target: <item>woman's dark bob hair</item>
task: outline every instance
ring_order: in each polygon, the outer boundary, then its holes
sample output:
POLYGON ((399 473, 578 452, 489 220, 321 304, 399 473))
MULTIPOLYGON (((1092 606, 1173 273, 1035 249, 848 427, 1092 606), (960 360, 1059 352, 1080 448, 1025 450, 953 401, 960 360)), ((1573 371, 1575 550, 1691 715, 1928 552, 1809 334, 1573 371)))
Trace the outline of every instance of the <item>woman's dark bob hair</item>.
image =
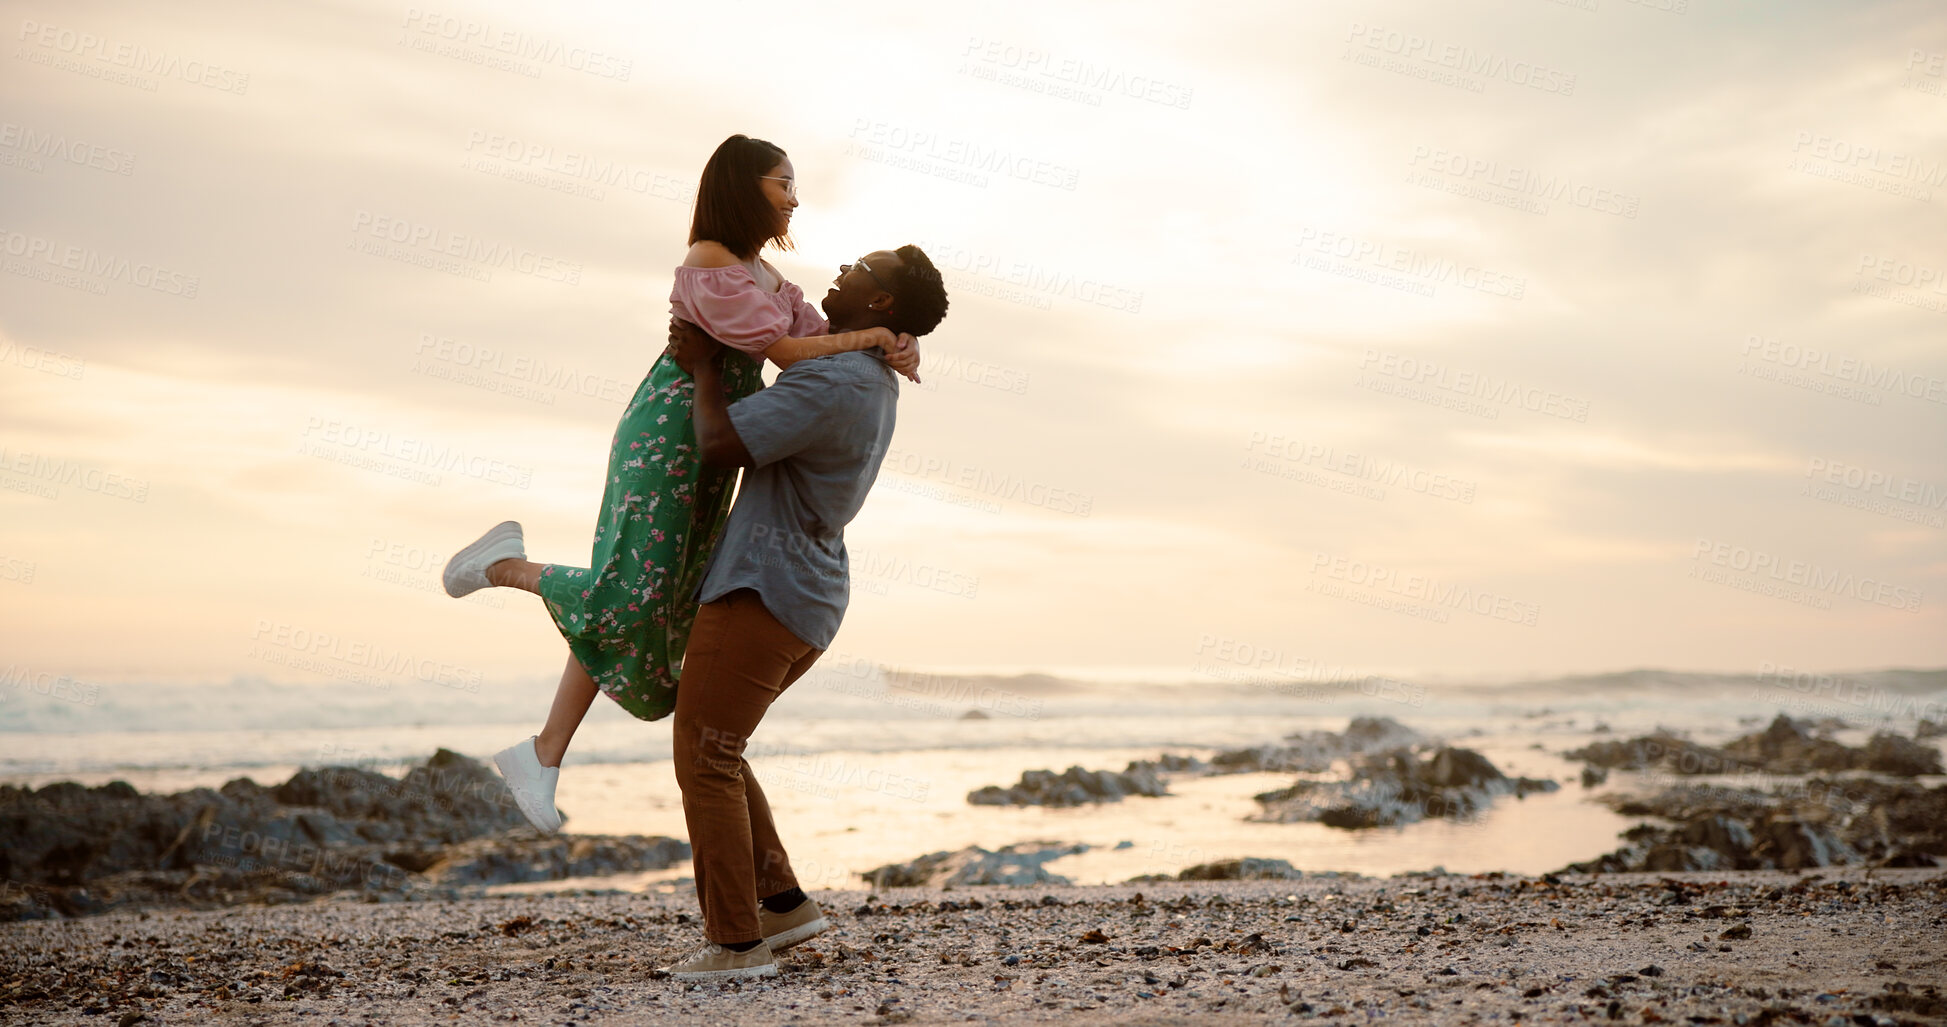
POLYGON ((703 168, 695 202, 689 244, 707 240, 720 243, 743 261, 754 259, 767 242, 787 250, 794 248, 787 231, 779 229, 776 211, 762 190, 760 179, 786 158, 785 150, 767 141, 736 133, 720 144, 703 168))

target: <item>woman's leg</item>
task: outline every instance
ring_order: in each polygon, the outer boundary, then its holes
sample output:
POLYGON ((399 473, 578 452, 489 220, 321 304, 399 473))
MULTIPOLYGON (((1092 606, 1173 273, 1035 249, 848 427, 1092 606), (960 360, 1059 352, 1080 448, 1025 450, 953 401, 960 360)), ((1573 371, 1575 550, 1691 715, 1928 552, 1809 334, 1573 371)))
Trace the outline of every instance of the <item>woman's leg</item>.
POLYGON ((559 767, 571 740, 598 692, 598 688, 576 658, 571 653, 567 661, 545 725, 536 738, 534 745, 537 758, 544 767, 559 767))
POLYGON ((516 588, 539 595, 538 583, 545 565, 524 559, 510 558, 498 561, 488 567, 485 572, 486 579, 495 586, 516 588))
MULTIPOLYGON (((566 662, 546 723, 534 742, 536 756, 543 767, 559 767, 571 740, 598 692, 597 685, 571 652, 566 662)), ((486 577, 495 586, 512 587, 539 595, 538 583, 545 565, 523 559, 511 558, 495 562, 486 569, 486 577)))

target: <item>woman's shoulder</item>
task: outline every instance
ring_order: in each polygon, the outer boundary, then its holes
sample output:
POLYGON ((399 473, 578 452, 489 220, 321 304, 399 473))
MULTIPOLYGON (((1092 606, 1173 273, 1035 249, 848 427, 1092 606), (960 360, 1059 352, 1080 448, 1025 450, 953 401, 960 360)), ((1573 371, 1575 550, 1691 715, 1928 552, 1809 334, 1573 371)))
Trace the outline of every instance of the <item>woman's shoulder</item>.
POLYGON ((742 262, 723 244, 710 240, 702 240, 691 245, 685 257, 682 267, 696 269, 721 269, 733 267, 743 268, 742 262))

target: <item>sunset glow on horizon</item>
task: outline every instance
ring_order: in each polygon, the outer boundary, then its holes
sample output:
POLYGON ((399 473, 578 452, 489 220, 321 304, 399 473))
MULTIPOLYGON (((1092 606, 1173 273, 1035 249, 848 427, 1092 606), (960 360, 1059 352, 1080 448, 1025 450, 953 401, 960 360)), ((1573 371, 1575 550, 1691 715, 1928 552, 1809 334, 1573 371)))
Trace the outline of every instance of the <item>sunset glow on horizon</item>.
POLYGON ((677 8, 344 2, 317 5, 30 3, 11 9, 0 79, 0 668, 100 682, 263 680, 420 687, 441 673, 552 681, 565 648, 535 597, 500 588, 453 601, 438 586, 444 558, 499 520, 521 520, 532 559, 584 565, 615 419, 664 344, 672 270, 683 259, 697 175, 717 143, 740 131, 782 145, 799 175, 793 251, 765 255, 815 303, 841 265, 876 249, 918 243, 946 273, 951 311, 922 345, 924 384, 902 386, 897 434, 869 503, 849 528, 852 601, 833 649, 891 666, 1191 682, 1225 671, 1302 677, 1324 666, 1422 680, 1521 678, 1645 668, 1747 672, 1947 666, 1947 10, 1927 2, 1731 5, 1702 0, 1472 0, 1462 3, 898 7, 809 16, 797 5, 677 8))

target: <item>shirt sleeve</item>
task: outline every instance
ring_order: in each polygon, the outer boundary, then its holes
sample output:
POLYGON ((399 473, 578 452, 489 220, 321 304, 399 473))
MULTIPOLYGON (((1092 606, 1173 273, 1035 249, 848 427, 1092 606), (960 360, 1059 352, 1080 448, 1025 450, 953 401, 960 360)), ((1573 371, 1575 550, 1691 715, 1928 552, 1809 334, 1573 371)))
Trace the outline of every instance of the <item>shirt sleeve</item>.
POLYGON ((761 357, 764 350, 790 332, 794 318, 785 314, 768 294, 764 293, 741 265, 733 265, 723 268, 677 268, 671 295, 672 312, 699 325, 705 332, 725 344, 748 354, 761 357))
POLYGON ((800 361, 780 374, 774 384, 728 406, 727 411, 732 424, 756 466, 761 467, 792 456, 841 435, 858 413, 857 383, 832 376, 828 369, 817 366, 824 361, 800 361))
POLYGON ((802 290, 793 283, 787 283, 784 287, 792 293, 794 317, 789 333, 791 337, 801 338, 829 334, 829 324, 817 307, 807 301, 802 290))

